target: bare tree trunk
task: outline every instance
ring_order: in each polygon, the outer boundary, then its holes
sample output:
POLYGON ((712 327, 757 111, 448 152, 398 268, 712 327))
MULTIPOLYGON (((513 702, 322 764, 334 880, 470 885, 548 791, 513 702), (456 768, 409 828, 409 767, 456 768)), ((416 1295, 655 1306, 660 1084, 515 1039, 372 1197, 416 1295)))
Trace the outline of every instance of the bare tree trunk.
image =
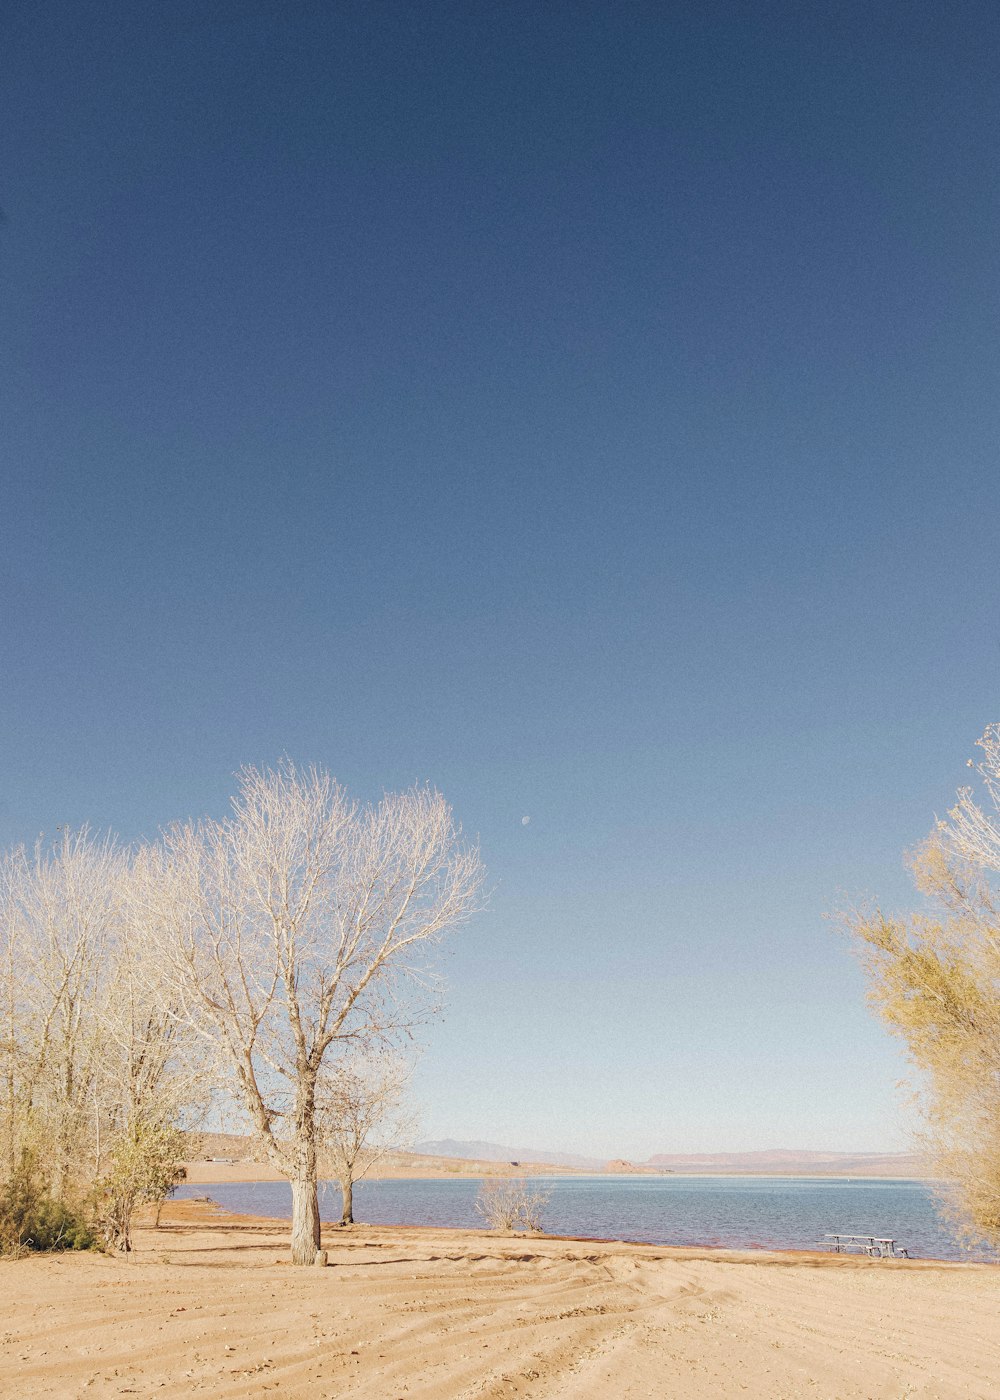
POLYGON ((95 1139, 93 1179, 95 1183, 100 1180, 102 1167, 102 1140, 100 1110, 101 1106, 99 1098, 95 1097, 94 1116, 94 1135, 95 1139))
POLYGON ((71 1149, 69 1116, 71 1109, 69 1100, 64 1099, 57 1107, 56 1141, 54 1147, 51 1183, 52 1193, 56 1199, 61 1199, 67 1187, 71 1149))
POLYGON ((345 1175, 341 1182, 342 1198, 343 1204, 341 1224, 346 1225, 354 1224, 353 1211, 353 1178, 349 1175, 345 1175))
POLYGON ((291 1261, 295 1265, 313 1265, 320 1246, 321 1236, 317 1184, 315 1174, 312 1179, 292 1178, 290 1182, 292 1197, 291 1261))
POLYGON ((299 1079, 297 1087, 295 1114, 296 1124, 294 1160, 295 1173, 290 1180, 293 1206, 291 1245, 292 1263, 296 1265, 313 1265, 320 1247, 321 1236, 317 1184, 318 1175, 315 1109, 316 1073, 300 1059, 297 1067, 299 1079))

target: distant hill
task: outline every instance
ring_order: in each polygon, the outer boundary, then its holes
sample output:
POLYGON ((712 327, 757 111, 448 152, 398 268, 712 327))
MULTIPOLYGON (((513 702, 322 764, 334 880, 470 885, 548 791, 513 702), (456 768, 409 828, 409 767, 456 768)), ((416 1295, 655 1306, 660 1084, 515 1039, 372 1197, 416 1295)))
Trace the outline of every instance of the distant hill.
POLYGON ((812 1174, 833 1174, 841 1176, 919 1176, 927 1173, 927 1165, 918 1155, 909 1153, 843 1153, 774 1149, 739 1153, 691 1154, 657 1154, 648 1159, 648 1165, 677 1172, 812 1174))
MULTIPOLYGON (((419 1142, 407 1151, 394 1154, 395 1166, 401 1171, 407 1164, 421 1171, 433 1170, 434 1163, 412 1159, 412 1155, 464 1164, 463 1171, 474 1172, 481 1163, 522 1163, 619 1174, 668 1172, 696 1174, 807 1175, 895 1177, 923 1177, 931 1174, 926 1162, 914 1153, 840 1153, 780 1149, 731 1153, 681 1154, 658 1153, 644 1162, 603 1159, 540 1149, 512 1147, 485 1141, 444 1140, 419 1142)), ((192 1135, 190 1157, 228 1159, 238 1163, 263 1161, 259 1144, 249 1136, 217 1133, 192 1135)))
POLYGON ((481 1161, 541 1163, 588 1169, 598 1171, 604 1168, 606 1160, 538 1149, 511 1147, 484 1141, 462 1141, 451 1139, 415 1143, 410 1150, 415 1153, 423 1155, 481 1161))
POLYGON ((445 1139, 415 1144, 411 1150, 415 1153, 442 1158, 484 1162, 517 1162, 545 1164, 595 1171, 654 1171, 679 1173, 825 1175, 848 1176, 917 1177, 928 1175, 927 1163, 914 1153, 823 1152, 788 1149, 724 1153, 678 1154, 664 1153, 653 1155, 644 1162, 615 1161, 525 1147, 513 1147, 485 1141, 445 1139))

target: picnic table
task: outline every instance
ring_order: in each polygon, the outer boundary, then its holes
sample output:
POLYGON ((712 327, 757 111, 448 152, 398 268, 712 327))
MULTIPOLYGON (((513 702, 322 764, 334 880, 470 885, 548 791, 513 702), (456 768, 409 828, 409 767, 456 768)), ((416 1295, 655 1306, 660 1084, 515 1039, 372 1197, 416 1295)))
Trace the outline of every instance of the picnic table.
POLYGON ((831 1247, 836 1253, 863 1252, 871 1257, 882 1258, 909 1258, 908 1249, 897 1248, 895 1238, 837 1233, 827 1233, 820 1243, 825 1247, 831 1247))

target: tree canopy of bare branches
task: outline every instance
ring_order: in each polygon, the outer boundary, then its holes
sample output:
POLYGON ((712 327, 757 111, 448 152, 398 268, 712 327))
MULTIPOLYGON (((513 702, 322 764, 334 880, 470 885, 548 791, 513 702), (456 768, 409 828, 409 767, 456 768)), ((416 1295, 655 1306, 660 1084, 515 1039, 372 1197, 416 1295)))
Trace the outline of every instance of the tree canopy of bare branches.
POLYGON ((5 857, 1 876, 4 892, 5 1050, 7 1156, 11 1167, 30 1130, 46 1132, 54 1190, 59 1195, 65 1188, 86 1119, 99 1114, 102 1081, 108 1068, 101 1031, 106 989, 104 971, 113 954, 125 860, 111 839, 97 840, 86 831, 64 834, 51 848, 39 843, 31 857, 21 847, 5 857))
POLYGON ((365 807, 352 802, 327 772, 283 762, 276 770, 243 769, 231 818, 176 826, 135 858, 137 916, 152 941, 174 1011, 211 1049, 273 1164, 290 1179, 293 1201, 292 1260, 312 1264, 319 1245, 317 1095, 328 1057, 351 1045, 387 1045, 435 1007, 438 990, 430 955, 442 936, 467 920, 481 902, 482 870, 477 850, 464 844, 442 795, 421 786, 365 807))
POLYGON ((115 1163, 130 1161, 130 1180, 141 1179, 146 1144, 181 1146, 176 1127, 200 1099, 201 1069, 185 1056, 183 1029, 153 974, 143 931, 132 922, 130 854, 109 837, 97 838, 86 830, 63 831, 51 845, 39 842, 31 856, 21 847, 0 858, 0 1039, 2 1162, 0 1176, 9 1182, 25 1175, 25 1163, 34 1163, 37 1190, 63 1201, 93 1201, 115 1195, 117 1219, 126 1225, 115 1234, 120 1247, 128 1248, 130 1213, 139 1197, 115 1177, 115 1163))
POLYGON ((928 898, 928 911, 901 918, 870 910, 850 915, 848 922, 867 973, 870 1001, 892 1031, 902 1038, 922 1079, 927 1127, 926 1140, 941 1174, 951 1181, 950 1204, 965 1233, 1000 1243, 1000 901, 995 880, 1000 871, 1000 726, 993 725, 980 741, 985 757, 976 767, 984 783, 988 805, 981 807, 970 787, 960 790, 956 805, 910 858, 918 889, 928 898))

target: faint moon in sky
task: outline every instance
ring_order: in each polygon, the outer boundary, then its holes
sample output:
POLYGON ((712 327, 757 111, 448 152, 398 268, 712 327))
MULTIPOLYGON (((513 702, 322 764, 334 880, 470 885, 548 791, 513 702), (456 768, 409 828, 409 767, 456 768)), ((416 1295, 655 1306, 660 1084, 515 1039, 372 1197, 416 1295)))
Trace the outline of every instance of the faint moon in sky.
POLYGON ((526 815, 521 818, 521 826, 527 826, 530 822, 530 816, 526 815))

